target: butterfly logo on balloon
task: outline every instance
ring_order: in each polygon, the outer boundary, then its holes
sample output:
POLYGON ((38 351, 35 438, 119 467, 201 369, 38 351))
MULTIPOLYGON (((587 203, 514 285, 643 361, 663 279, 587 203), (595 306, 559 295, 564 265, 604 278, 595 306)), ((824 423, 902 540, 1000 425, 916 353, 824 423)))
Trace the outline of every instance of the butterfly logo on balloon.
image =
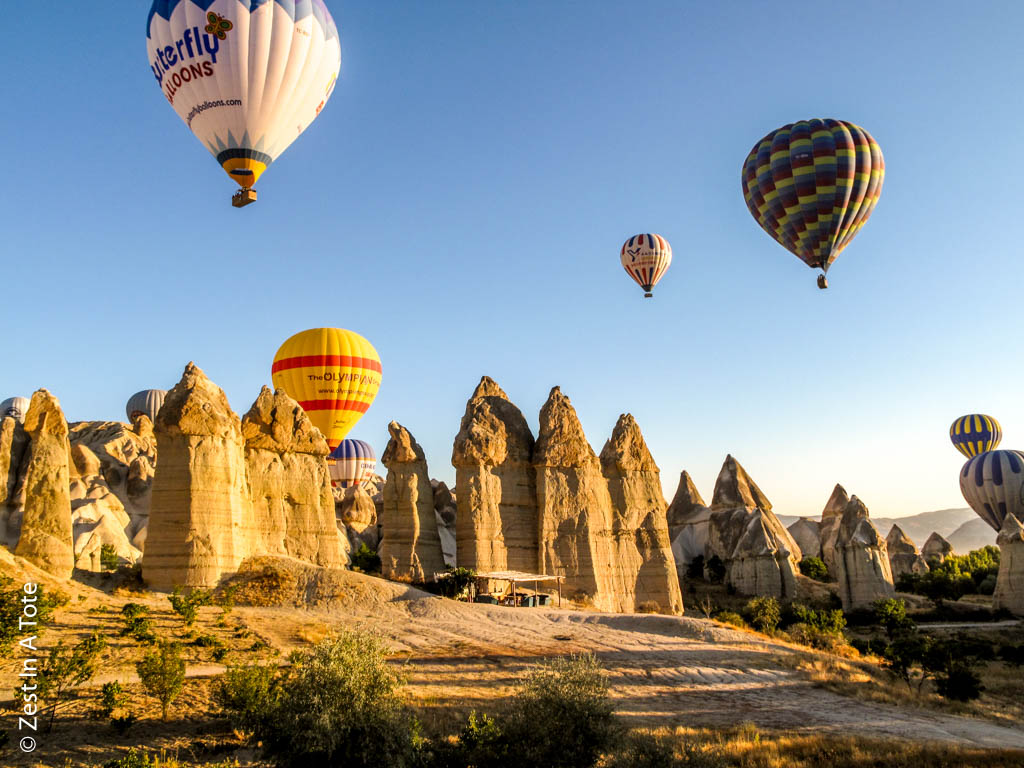
POLYGON ((226 33, 233 28, 233 23, 225 19, 220 15, 212 12, 208 12, 207 17, 208 24, 204 27, 206 32, 215 36, 222 41, 226 39, 226 33))

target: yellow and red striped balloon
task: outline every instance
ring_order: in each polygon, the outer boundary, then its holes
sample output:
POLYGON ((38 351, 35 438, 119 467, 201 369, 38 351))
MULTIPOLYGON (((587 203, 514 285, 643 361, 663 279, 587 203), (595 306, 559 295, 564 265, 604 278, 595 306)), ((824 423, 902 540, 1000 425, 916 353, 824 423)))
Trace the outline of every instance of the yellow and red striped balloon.
POLYGON ((272 368, 272 379, 275 388, 281 388, 301 405, 313 423, 323 434, 333 451, 373 403, 381 383, 382 369, 378 353, 369 341, 355 332, 337 328, 316 328, 297 333, 282 344, 275 355, 272 368))

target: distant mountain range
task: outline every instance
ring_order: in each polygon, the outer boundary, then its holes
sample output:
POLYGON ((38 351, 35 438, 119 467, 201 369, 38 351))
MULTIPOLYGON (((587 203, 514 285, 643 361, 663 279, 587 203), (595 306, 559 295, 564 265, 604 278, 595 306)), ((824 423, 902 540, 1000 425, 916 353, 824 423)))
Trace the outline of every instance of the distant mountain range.
MULTIPOLYGON (((926 512, 899 518, 870 518, 883 538, 888 534, 893 524, 898 524, 920 549, 932 532, 937 532, 949 541, 956 553, 963 554, 990 544, 995 544, 997 532, 982 520, 969 508, 957 508, 926 512)), ((800 518, 796 516, 778 515, 780 522, 787 527, 800 518)), ((811 517, 817 521, 821 517, 811 517)))

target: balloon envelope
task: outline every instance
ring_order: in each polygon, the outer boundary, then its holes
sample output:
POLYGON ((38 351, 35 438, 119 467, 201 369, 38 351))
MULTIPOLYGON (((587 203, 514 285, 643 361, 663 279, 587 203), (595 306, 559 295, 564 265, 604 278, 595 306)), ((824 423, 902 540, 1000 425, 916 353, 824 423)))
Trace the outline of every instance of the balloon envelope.
POLYGON ((1000 444, 1002 436, 1001 426, 995 418, 982 414, 969 414, 956 419, 950 427, 950 439, 954 446, 964 455, 969 458, 994 449, 1000 444))
POLYGON ((30 402, 29 398, 21 397, 13 397, 3 400, 0 404, 0 418, 10 416, 15 419, 20 423, 24 423, 25 418, 30 402))
POLYGON ((1024 514, 1024 453, 1012 450, 993 450, 978 455, 965 462, 960 474, 960 485, 963 496, 973 510, 998 532, 1007 514, 1012 514, 1020 520, 1024 514))
POLYGON ((151 421, 155 422, 157 414, 165 399, 167 391, 156 389, 146 389, 133 394, 126 403, 126 412, 129 422, 133 422, 137 414, 145 414, 151 421))
POLYGON ((282 344, 274 357, 272 375, 274 387, 283 389, 288 395, 299 402, 315 426, 323 433, 333 451, 367 410, 375 398, 380 386, 382 373, 380 358, 371 343, 356 332, 335 328, 316 328, 297 333, 282 344))
POLYGON ((147 21, 147 50, 150 69, 165 98, 201 143, 208 149, 229 176, 245 189, 253 186, 263 171, 301 134, 318 115, 332 93, 340 68, 340 42, 334 20, 321 0, 154 0, 147 21))
POLYGON ((657 284, 670 266, 672 258, 672 251, 668 241, 658 234, 639 234, 632 237, 625 242, 620 251, 620 261, 627 274, 644 289, 646 296, 650 296, 653 286, 657 284))
POLYGON ((849 122, 830 119, 815 119, 786 125, 762 138, 746 157, 742 173, 742 188, 748 209, 759 225, 774 239, 811 267, 826 271, 869 218, 880 196, 884 175, 884 160, 879 146, 867 131, 849 122))
POLYGON ((352 439, 345 439, 332 451, 330 458, 335 461, 330 467, 331 479, 342 488, 346 488, 356 485, 362 485, 371 478, 376 467, 376 455, 371 445, 365 441, 352 439))

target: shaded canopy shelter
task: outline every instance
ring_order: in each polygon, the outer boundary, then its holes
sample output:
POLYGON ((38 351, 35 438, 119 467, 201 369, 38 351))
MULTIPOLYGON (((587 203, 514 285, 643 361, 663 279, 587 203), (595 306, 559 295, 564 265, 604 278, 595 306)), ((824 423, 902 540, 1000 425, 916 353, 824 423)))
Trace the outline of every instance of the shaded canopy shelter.
POLYGON ((565 577, 555 575, 539 574, 517 571, 497 571, 486 573, 476 573, 476 580, 499 580, 511 582, 511 593, 514 601, 516 594, 516 585, 522 583, 534 583, 534 593, 538 591, 539 582, 556 580, 558 593, 558 606, 561 606, 561 583, 565 577))

